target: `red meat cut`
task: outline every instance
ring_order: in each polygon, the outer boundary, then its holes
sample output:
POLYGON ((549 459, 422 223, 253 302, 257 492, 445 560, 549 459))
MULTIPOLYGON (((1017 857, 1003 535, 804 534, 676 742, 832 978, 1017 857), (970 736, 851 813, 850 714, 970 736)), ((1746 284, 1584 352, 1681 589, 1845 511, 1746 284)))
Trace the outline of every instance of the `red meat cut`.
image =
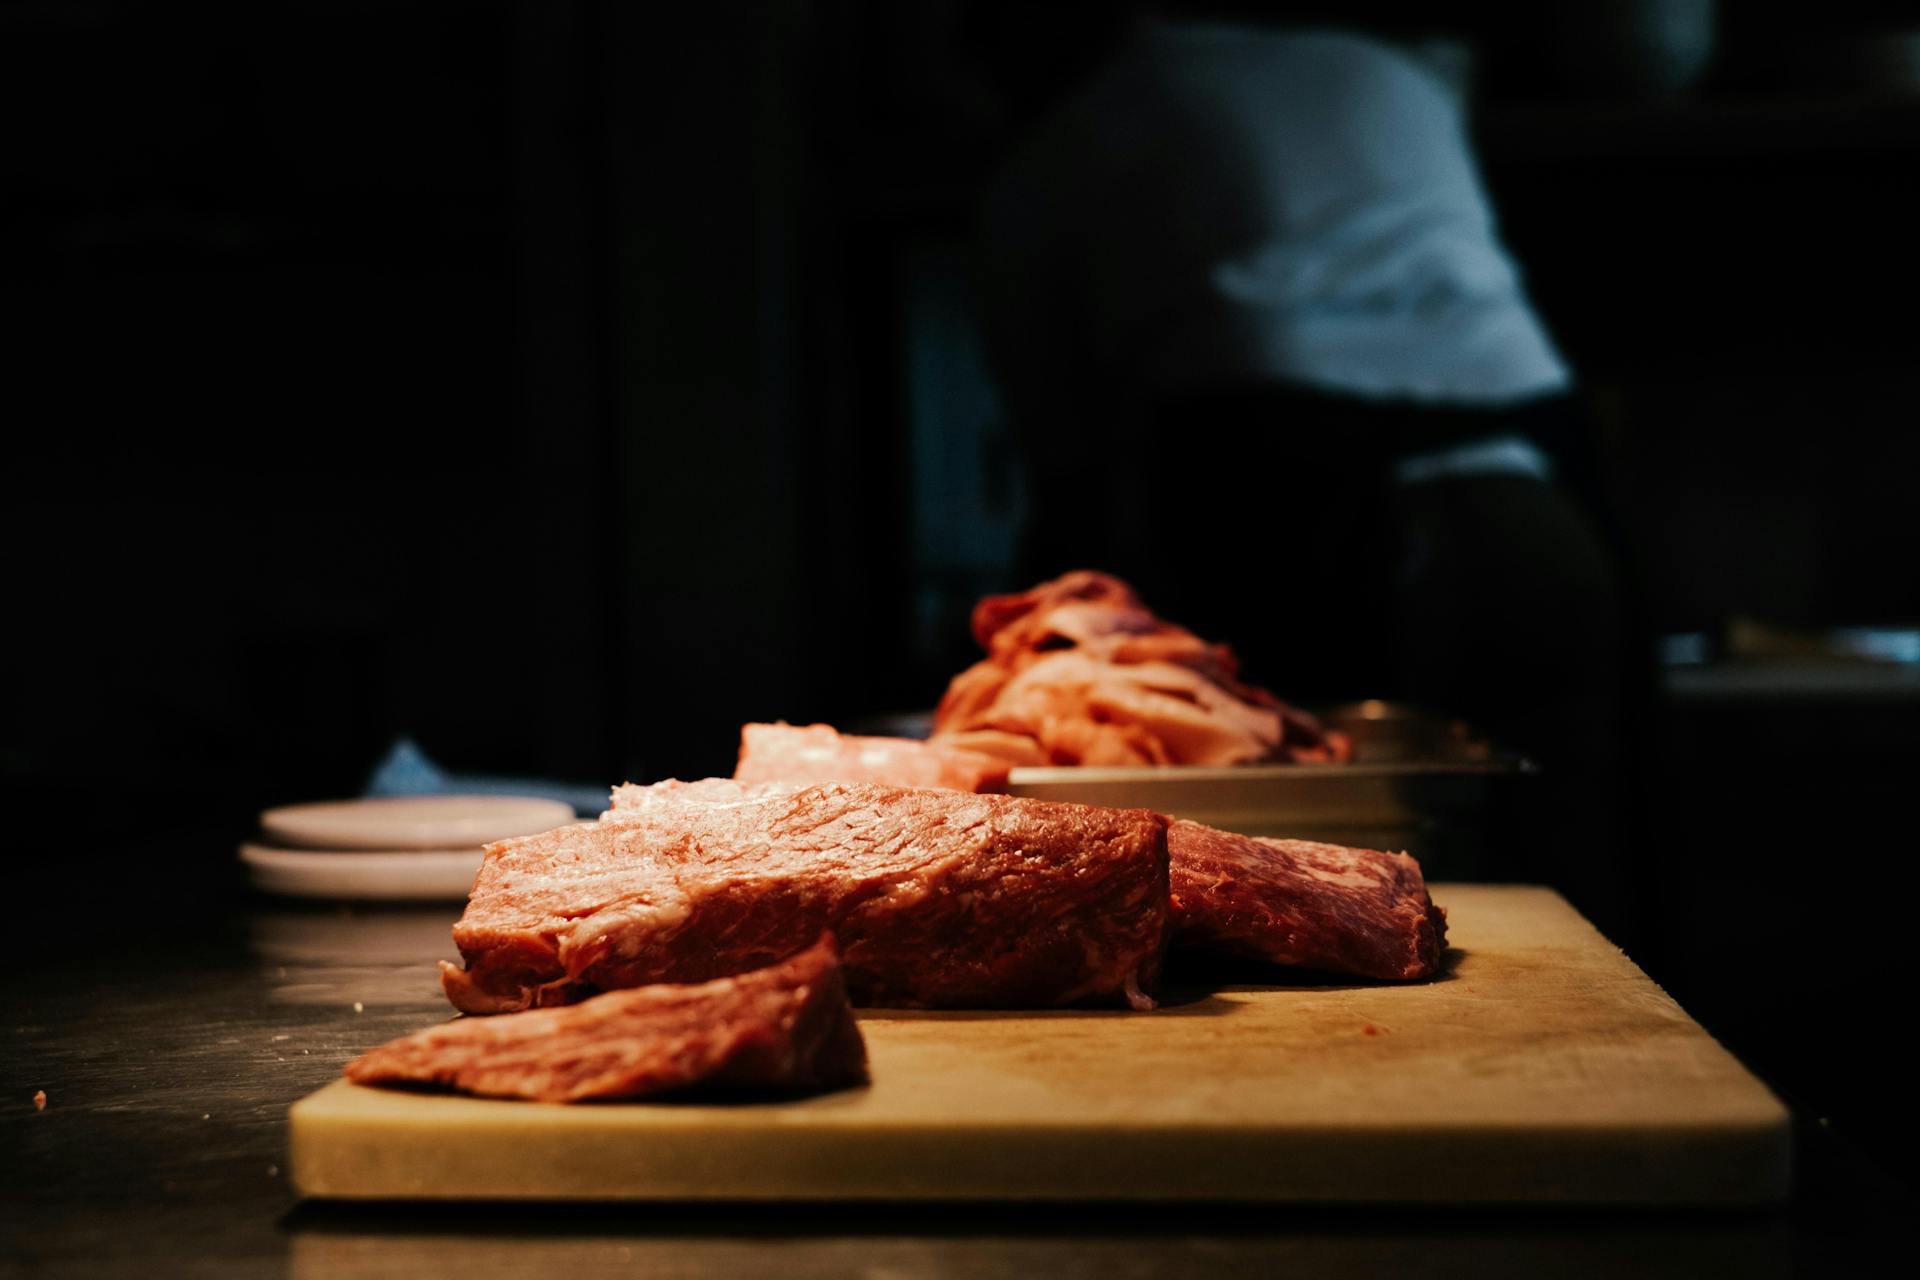
POLYGON ((979 752, 912 739, 841 734, 830 725, 744 724, 734 779, 745 782, 876 782, 911 788, 943 788, 974 792, 1005 792, 1010 766, 1007 761, 979 752))
POLYGON ((1445 912, 1432 903, 1418 862, 1410 856, 1306 841, 1246 837, 1179 819, 1169 829, 1173 926, 1176 944, 1253 957, 1273 963, 1383 979, 1417 979, 1434 974, 1445 948, 1445 912))
POLYGON ((443 985, 454 1006, 475 1014, 578 1001, 595 992, 665 981, 702 981, 762 966, 830 929, 839 941, 849 992, 856 1005, 1016 1008, 1119 1001, 1150 1008, 1164 945, 1168 905, 1166 818, 1152 812, 870 784, 750 784, 711 779, 619 788, 601 820, 489 845, 465 914, 453 929, 466 969, 443 965, 443 985))
POLYGON ((769 967, 696 985, 658 984, 599 995, 576 1005, 489 1018, 463 1018, 378 1047, 348 1064, 345 1075, 359 1084, 429 1084, 480 1095, 557 1102, 636 1097, 692 1087, 794 1093, 816 1092, 862 1082, 867 1078, 865 1045, 852 1014, 832 939, 824 936, 815 945, 769 967))

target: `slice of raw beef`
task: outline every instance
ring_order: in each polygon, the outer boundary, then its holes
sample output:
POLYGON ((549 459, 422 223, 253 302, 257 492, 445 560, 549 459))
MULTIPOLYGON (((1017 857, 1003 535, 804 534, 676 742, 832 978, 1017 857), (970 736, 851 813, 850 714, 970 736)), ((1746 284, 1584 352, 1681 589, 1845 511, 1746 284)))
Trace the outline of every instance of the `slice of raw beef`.
POLYGON ((1416 979, 1435 973, 1445 948, 1445 912, 1431 902, 1419 865, 1411 856, 1305 841, 1246 837, 1179 819, 1169 829, 1173 925, 1176 944, 1248 956, 1280 964, 1383 979, 1416 979))
POLYGON ((911 788, 943 788, 974 792, 1005 792, 1010 765, 1007 761, 975 751, 913 739, 842 734, 827 724, 796 726, 783 723, 744 725, 734 779, 747 782, 875 782, 911 788))
POLYGON ((429 1084, 481 1095, 558 1102, 635 1097, 691 1087, 793 1093, 814 1092, 862 1082, 867 1078, 865 1046, 851 1009, 831 937, 822 937, 815 945, 769 967, 694 985, 658 984, 596 996, 577 1005, 492 1018, 464 1018, 394 1041, 347 1064, 346 1076, 360 1084, 429 1084))
POLYGON ((763 966, 830 929, 839 941, 849 991, 856 1005, 1021 1008, 1105 1001, 1150 1008, 1163 950, 1168 906, 1166 819, 1152 812, 869 784, 748 784, 714 779, 619 788, 602 820, 490 845, 465 913, 453 933, 467 967, 442 966, 450 1001, 465 1012, 492 1013, 577 1001, 597 991, 664 981, 700 981, 763 966))

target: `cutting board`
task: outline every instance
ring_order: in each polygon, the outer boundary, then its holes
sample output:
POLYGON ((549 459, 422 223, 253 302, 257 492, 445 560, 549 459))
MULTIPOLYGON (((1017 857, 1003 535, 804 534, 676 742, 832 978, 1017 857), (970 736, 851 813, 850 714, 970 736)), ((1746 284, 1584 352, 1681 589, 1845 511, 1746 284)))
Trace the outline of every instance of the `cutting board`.
POLYGON ((1286 1202, 1757 1204, 1782 1200, 1789 1187, 1789 1115, 1770 1092, 1562 899, 1543 888, 1437 885, 1455 947, 1439 980, 1407 985, 1320 980, 1244 982, 1172 991, 1159 1011, 934 1012, 862 1011, 872 1086, 799 1101, 562 1106, 380 1090, 337 1081, 294 1105, 290 1115, 291 1173, 308 1197, 438 1199, 1217 1199, 1286 1202))

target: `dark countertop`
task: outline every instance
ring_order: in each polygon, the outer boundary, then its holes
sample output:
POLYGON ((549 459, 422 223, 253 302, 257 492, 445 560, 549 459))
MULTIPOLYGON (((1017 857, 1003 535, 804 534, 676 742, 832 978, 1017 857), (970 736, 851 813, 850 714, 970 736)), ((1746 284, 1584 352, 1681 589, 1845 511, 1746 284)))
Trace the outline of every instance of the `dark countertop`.
POLYGON ((1079 1276, 1347 1274, 1540 1276, 1544 1274, 1739 1275, 1844 1274, 1866 1264, 1868 1246, 1913 1211, 1915 1196, 1829 1129, 1803 1124, 1798 1199, 1782 1210, 1744 1213, 1179 1206, 1156 1212, 1135 1206, 531 1205, 372 1206, 301 1203, 285 1182, 285 1114, 290 1103, 333 1078, 355 1052, 444 1017, 433 961, 452 954, 447 932, 456 910, 305 908, 252 900, 237 910, 182 911, 183 927, 167 936, 107 917, 34 965, 9 999, 0 1077, 1 1275, 8 1276, 723 1276, 1079 1276))

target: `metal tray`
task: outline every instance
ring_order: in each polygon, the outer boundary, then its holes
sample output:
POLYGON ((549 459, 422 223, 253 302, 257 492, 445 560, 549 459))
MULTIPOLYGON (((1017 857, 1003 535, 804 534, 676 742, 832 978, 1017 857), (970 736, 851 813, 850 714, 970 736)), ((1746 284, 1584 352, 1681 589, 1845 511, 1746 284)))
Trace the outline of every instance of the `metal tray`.
POLYGON ((1523 780, 1537 771, 1525 757, 1496 747, 1460 723, 1397 704, 1369 702, 1327 712, 1325 721, 1354 739, 1355 760, 1346 764, 1130 767, 1023 767, 1012 770, 1008 788, 1015 795, 1123 807, 1144 807, 1243 834, 1310 839, 1414 853, 1433 875, 1462 878, 1489 873, 1509 832, 1525 824, 1515 818, 1529 797, 1523 780))

